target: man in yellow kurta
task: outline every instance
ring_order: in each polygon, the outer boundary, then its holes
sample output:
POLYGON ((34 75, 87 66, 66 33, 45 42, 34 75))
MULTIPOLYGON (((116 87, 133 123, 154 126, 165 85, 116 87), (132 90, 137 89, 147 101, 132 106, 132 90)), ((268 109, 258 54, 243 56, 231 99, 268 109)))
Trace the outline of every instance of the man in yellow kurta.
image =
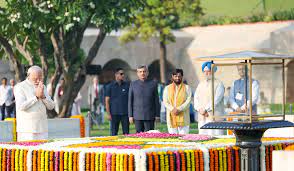
POLYGON ((165 88, 163 94, 163 104, 165 105, 166 109, 166 115, 168 131, 169 133, 188 134, 189 132, 190 118, 189 107, 191 100, 191 90, 189 86, 183 83, 182 79, 183 77, 183 70, 181 69, 176 69, 172 74, 172 83, 165 88))

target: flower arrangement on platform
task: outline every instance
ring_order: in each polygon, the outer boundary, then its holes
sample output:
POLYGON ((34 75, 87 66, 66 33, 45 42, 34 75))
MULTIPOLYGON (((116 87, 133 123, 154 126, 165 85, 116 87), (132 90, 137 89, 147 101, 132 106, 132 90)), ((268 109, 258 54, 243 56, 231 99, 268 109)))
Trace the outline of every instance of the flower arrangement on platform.
POLYGON ((148 132, 140 132, 142 133, 129 134, 124 136, 132 137, 143 138, 167 138, 178 137, 182 136, 180 134, 176 134, 162 133, 158 132, 160 133, 148 132))
POLYGON ((84 137, 85 137, 85 121, 84 116, 80 115, 76 115, 69 117, 72 118, 76 118, 80 120, 80 134, 81 138, 84 137))
MULTIPOLYGON (((37 171, 41 170, 46 171, 52 170, 83 171, 99 170, 100 171, 132 171, 136 170, 145 171, 173 170, 180 171, 184 170, 189 171, 195 170, 200 171, 216 171, 220 170, 235 171, 240 170, 240 149, 234 145, 235 138, 226 138, 209 140, 210 137, 206 137, 202 135, 189 135, 183 140, 184 135, 170 137, 169 135, 152 133, 154 137, 139 138, 128 136, 102 137, 71 139, 58 139, 46 141, 37 141, 13 143, 0 143, 0 170, 24 170, 37 171), (162 137, 166 137, 166 141, 162 141, 162 137), (145 139, 149 141, 137 141, 145 139), (129 141, 122 141, 125 139, 129 141)), ((262 170, 270 171, 272 167, 271 162, 272 152, 275 150, 284 150, 287 148, 293 148, 294 142, 294 138, 265 138, 260 149, 261 163, 262 170)))
POLYGON ((183 136, 180 138, 184 140, 197 141, 201 141, 213 139, 213 137, 208 135, 194 134, 187 134, 183 136))

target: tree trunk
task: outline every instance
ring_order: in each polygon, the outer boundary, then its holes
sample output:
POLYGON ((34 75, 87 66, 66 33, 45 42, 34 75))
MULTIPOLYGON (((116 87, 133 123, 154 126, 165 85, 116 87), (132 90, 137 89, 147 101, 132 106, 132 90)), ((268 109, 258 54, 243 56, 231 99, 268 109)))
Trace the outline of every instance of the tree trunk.
MULTIPOLYGON (((71 106, 75 98, 86 80, 86 68, 91 64, 93 60, 96 56, 106 35, 106 31, 105 33, 103 29, 100 29, 100 31, 95 41, 90 49, 86 59, 85 60, 76 71, 72 70, 73 66, 67 70, 63 70, 63 76, 65 80, 65 87, 63 101, 62 105, 61 105, 58 117, 66 117, 70 116, 70 112, 71 106)), ((77 55, 72 53, 75 52, 75 48, 71 48, 71 51, 66 52, 68 53, 63 53, 64 54, 73 54, 72 56, 77 55)), ((62 64, 65 65, 64 61, 65 62, 67 62, 65 57, 61 57, 62 64)), ((77 40, 76 45, 78 49, 79 47, 80 42, 78 42, 77 40)), ((63 50, 67 50, 69 49, 65 49, 63 50)))
POLYGON ((0 36, 0 44, 2 44, 7 55, 8 55, 9 59, 11 62, 13 66, 15 73, 15 79, 18 83, 19 82, 24 80, 26 76, 25 77, 25 72, 22 65, 21 64, 17 59, 15 53, 14 53, 12 48, 8 41, 4 38, 0 36))
POLYGON ((167 58, 166 47, 165 43, 162 41, 160 41, 160 79, 161 83, 166 83, 166 58, 167 58))

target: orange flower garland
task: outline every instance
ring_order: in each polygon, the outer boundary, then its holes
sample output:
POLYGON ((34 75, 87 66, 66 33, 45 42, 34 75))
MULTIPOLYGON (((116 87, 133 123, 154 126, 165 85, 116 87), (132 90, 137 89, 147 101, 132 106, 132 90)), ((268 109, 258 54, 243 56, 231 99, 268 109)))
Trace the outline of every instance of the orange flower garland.
MULTIPOLYGON (((215 169, 214 164, 214 153, 213 149, 209 149, 210 157, 210 171, 214 171, 214 167, 215 169)), ((197 157, 198 157, 198 156, 197 155, 197 157)))
POLYGON ((134 171, 134 156, 135 155, 131 154, 129 156, 129 170, 127 171, 134 171))
POLYGON ((7 149, 5 148, 4 147, 2 154, 2 171, 6 171, 6 153, 7 149))
POLYGON ((236 160, 235 167, 235 171, 240 171, 240 165, 239 152, 239 148, 237 147, 234 148, 235 152, 235 162, 236 160))
POLYGON ((215 170, 218 171, 219 165, 219 163, 218 159, 219 161, 218 152, 216 149, 212 152, 214 152, 214 155, 215 159, 214 157, 215 166, 215 170))
POLYGON ((155 171, 159 171, 160 167, 159 169, 160 164, 159 161, 159 157, 156 152, 153 152, 154 159, 155 167, 155 171))
POLYGON ((231 148, 227 148, 227 151, 228 155, 227 156, 228 166, 227 170, 228 168, 228 171, 232 171, 232 163, 231 159, 232 155, 231 148))
MULTIPOLYGON (((289 146, 284 148, 286 151, 290 151, 294 150, 294 144, 290 145, 289 146)), ((283 145, 284 145, 284 144, 283 143, 283 145)))
POLYGON ((200 166, 200 171, 204 171, 204 161, 203 152, 199 150, 200 166))
MULTIPOLYGON (((128 155, 126 154, 124 154, 124 161, 123 170, 126 171, 127 171, 127 170, 128 166, 127 168, 128 164, 128 155)), ((106 170, 105 169, 105 171, 106 171, 106 170)))
POLYGON ((52 151, 50 151, 49 156, 49 169, 50 171, 54 170, 54 152, 52 151))
POLYGON ((114 155, 113 153, 111 157, 112 157, 111 161, 112 159, 111 164, 111 171, 115 171, 116 169, 116 155, 114 152, 114 155))
MULTIPOLYGON (((170 157, 169 156, 169 160, 170 166, 169 164, 169 169, 173 171, 175 169, 174 160, 173 152, 169 151, 167 153, 170 157)), ((152 161, 152 158, 151 159, 152 161)))
POLYGON ((27 169, 27 155, 28 151, 26 150, 24 150, 24 164, 23 168, 24 166, 24 171, 28 170, 27 169))
POLYGON ((59 171, 63 171, 64 169, 64 152, 62 151, 60 151, 59 158, 59 171))
MULTIPOLYGON (((90 161, 91 165, 90 163, 90 169, 91 171, 95 171, 95 153, 90 153, 90 161)), ((97 165, 96 167, 98 167, 97 165)))
POLYGON ((148 162, 148 171, 153 171, 153 164, 152 153, 147 153, 146 156, 147 154, 148 162))
POLYGON ((181 169, 182 171, 186 171, 186 164, 185 155, 183 151, 181 150, 180 149, 179 153, 181 157, 181 161, 182 163, 181 162, 182 166, 181 169))
POLYGON ((85 169, 86 171, 90 171, 90 153, 87 153, 85 154, 86 156, 85 160, 86 164, 85 169))
POLYGON ((85 137, 85 120, 83 116, 81 115, 75 115, 70 117, 71 118, 76 118, 80 120, 80 136, 81 138, 85 137))

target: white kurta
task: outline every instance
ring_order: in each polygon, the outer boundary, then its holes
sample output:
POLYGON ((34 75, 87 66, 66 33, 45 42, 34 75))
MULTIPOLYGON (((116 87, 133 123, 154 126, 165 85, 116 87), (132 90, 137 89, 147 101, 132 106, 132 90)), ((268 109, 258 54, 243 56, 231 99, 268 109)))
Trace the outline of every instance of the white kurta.
MULTIPOLYGON (((169 114, 173 109, 176 104, 175 104, 171 104, 171 100, 169 99, 168 98, 168 87, 171 86, 171 85, 167 86, 166 86, 163 92, 163 103, 166 108, 166 117, 167 125, 169 133, 176 133, 183 134, 187 134, 189 133, 190 115, 189 111, 189 107, 191 100, 191 90, 189 86, 187 85, 185 85, 186 91, 186 98, 183 104, 177 107, 177 110, 184 112, 184 125, 186 126, 176 128, 172 128, 171 125, 171 119, 169 114)), ((178 91, 178 87, 176 87, 175 98, 176 99, 177 97, 178 91)), ((176 100, 175 100, 173 101, 176 103, 176 100)))
MULTIPOLYGON (((31 137, 35 138, 39 138, 35 136, 32 134, 40 135, 44 137, 43 133, 48 133, 48 123, 47 119, 46 108, 50 110, 54 108, 55 104, 54 103, 48 94, 45 87, 44 88, 45 99, 37 99, 35 95, 35 88, 33 84, 28 80, 26 80, 16 85, 14 90, 15 92, 16 110, 17 132, 19 134, 18 138, 19 137, 18 141, 22 141, 21 137, 25 137, 20 134, 25 133, 27 134, 25 135, 31 134, 30 138, 31 137)), ((25 140, 29 140, 26 137, 25 140)))
MULTIPOLYGON (((194 107, 197 112, 198 110, 198 124, 199 134, 214 135, 223 135, 224 130, 212 129, 200 129, 202 126, 209 122, 213 122, 212 115, 212 101, 211 103, 212 98, 212 94, 211 90, 212 82, 211 80, 205 80, 201 82, 200 82, 196 89, 194 96, 194 107), (209 116, 205 117, 199 113, 199 111, 202 107, 204 109, 208 112, 209 116)), ((223 100, 224 96, 224 86, 222 82, 216 79, 214 81, 214 103, 215 107, 214 114, 215 116, 219 116, 224 115, 224 104, 223 100)))

